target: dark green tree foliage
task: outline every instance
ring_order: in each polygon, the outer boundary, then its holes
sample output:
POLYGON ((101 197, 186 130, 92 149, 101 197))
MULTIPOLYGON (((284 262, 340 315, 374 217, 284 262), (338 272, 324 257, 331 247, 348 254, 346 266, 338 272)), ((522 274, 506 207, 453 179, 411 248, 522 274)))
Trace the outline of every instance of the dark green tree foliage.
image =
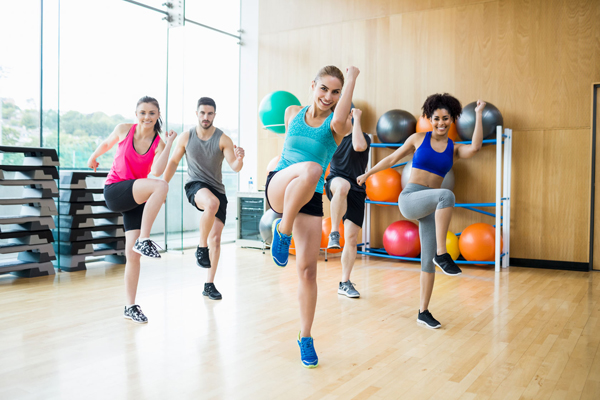
MULTIPOLYGON (((119 115, 110 116, 102 112, 97 112, 90 114, 85 114, 75 111, 69 111, 59 116, 55 110, 48 110, 43 112, 43 147, 58 148, 61 168, 73 168, 82 169, 87 168, 87 161, 89 157, 96 148, 113 130, 119 123, 134 122, 119 115), (60 125, 60 136, 58 131, 60 125)), ((39 146, 39 111, 34 109, 20 110, 18 106, 8 102, 2 102, 2 144, 7 145, 32 146, 39 146)), ((98 159, 101 169, 109 169, 115 156, 116 146, 98 159)), ((18 155, 10 156, 6 155, 3 162, 12 164, 21 163, 22 160, 10 159, 18 155)))

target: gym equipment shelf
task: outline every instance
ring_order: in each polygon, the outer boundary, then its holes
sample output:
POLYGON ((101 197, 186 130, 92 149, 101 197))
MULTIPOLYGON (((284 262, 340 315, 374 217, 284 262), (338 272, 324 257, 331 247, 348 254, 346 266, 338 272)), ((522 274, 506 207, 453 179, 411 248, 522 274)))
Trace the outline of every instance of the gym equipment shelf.
MULTIPOLYGON (((54 179, 58 179, 58 170, 59 160, 55 149, 11 146, 0 146, 0 155, 23 153, 23 165, 7 165, 0 161, 0 186, 13 187, 22 185, 23 189, 20 197, 14 197, 15 193, 10 197, 0 197, 0 208, 20 206, 20 215, 9 215, 3 210, 0 217, 0 254, 4 255, 0 261, 0 274, 11 273, 23 277, 34 277, 56 274, 52 262, 56 257, 52 244, 54 240, 51 230, 56 227, 53 218, 57 213, 56 205, 53 198, 58 196, 58 188, 54 179)), ((15 189, 5 188, 2 193, 11 192, 15 189)))
MULTIPOLYGON (((496 188, 495 203, 457 203, 454 207, 460 207, 472 211, 484 214, 495 218, 496 233, 495 238, 495 261, 470 261, 456 260, 456 264, 477 264, 494 265, 496 272, 508 267, 510 258, 510 212, 511 180, 512 140, 512 129, 505 129, 503 135, 501 126, 496 127, 496 136, 504 140, 493 139, 483 140, 483 144, 496 144, 496 188), (495 207, 495 213, 489 213, 476 207, 495 207), (501 237, 503 242, 504 250, 501 254, 501 237)), ((380 205, 394 205, 398 206, 398 202, 380 202, 367 199, 365 203, 367 208, 363 225, 362 243, 357 246, 363 248, 356 253, 365 255, 395 259, 406 261, 412 261, 421 262, 420 258, 403 257, 390 255, 383 249, 370 247, 371 223, 371 204, 380 205)), ((379 143, 372 143, 371 148, 386 147, 401 147, 403 144, 379 143)), ((401 163, 391 167, 394 168, 407 164, 401 163)), ((372 159, 370 152, 369 157, 369 165, 371 165, 372 159)), ((455 142, 458 143, 469 144, 472 142, 455 142)))
POLYGON ((108 175, 104 172, 70 171, 60 171, 60 194, 58 200, 58 210, 57 225, 61 228, 53 231, 55 240, 55 249, 59 255, 55 265, 58 269, 70 272, 87 269, 85 262, 88 257, 95 257, 104 256, 104 261, 121 264, 125 262, 125 234, 122 214, 113 212, 107 208, 103 195, 103 188, 88 188, 86 181, 87 177, 104 178, 108 175))

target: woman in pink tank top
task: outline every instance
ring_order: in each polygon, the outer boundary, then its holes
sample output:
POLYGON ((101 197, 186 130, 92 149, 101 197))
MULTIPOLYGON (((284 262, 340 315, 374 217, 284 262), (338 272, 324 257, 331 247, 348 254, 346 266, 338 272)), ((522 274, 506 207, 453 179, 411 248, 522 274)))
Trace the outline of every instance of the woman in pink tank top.
POLYGON ((162 179, 148 179, 149 173, 159 178, 164 172, 172 144, 177 134, 173 130, 166 133, 166 144, 160 139, 161 124, 159 104, 156 99, 145 96, 138 101, 136 109, 137 124, 119 124, 109 136, 101 143, 88 160, 88 166, 96 171, 99 165, 96 159, 118 144, 116 155, 105 183, 104 196, 108 208, 123 215, 126 239, 126 255, 125 280, 126 302, 124 317, 138 323, 147 323, 147 318, 135 301, 140 271, 140 259, 142 255, 153 258, 160 258, 156 243, 149 239, 152 225, 162 205, 165 201, 169 185, 162 179))

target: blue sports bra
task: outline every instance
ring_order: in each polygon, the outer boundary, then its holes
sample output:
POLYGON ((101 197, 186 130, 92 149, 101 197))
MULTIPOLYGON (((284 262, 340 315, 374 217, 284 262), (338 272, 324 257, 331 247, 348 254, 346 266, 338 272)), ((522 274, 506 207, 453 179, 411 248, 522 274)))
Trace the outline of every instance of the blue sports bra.
POLYGON ((419 148, 415 151, 412 162, 412 167, 427 171, 443 178, 450 170, 453 164, 454 148, 454 144, 452 140, 448 138, 448 143, 446 149, 441 153, 434 150, 431 146, 431 132, 427 132, 423 141, 419 148))

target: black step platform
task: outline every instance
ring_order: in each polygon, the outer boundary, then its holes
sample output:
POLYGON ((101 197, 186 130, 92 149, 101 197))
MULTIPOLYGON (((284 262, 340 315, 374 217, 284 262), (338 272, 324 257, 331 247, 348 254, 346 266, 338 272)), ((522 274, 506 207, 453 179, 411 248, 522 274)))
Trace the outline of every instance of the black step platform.
POLYGON ((94 189, 92 188, 88 188, 86 182, 86 177, 102 177, 106 179, 107 173, 103 172, 71 171, 60 172, 60 184, 61 188, 76 189, 94 189))
MULTIPOLYGON (((28 179, 33 180, 41 180, 58 179, 59 175, 56 167, 39 166, 23 165, 20 166, 16 165, 0 165, 0 172, 16 172, 16 173, 13 179, 18 180, 28 179)), ((4 179, 3 173, 0 179, 4 179)))
POLYGON ((125 247, 125 238, 112 238, 101 238, 84 241, 70 242, 55 242, 54 245, 56 252, 62 255, 76 255, 92 253, 99 250, 119 250, 124 251, 125 247))
POLYGON ((99 226, 79 229, 61 228, 58 236, 56 231, 53 231, 55 237, 59 237, 59 241, 67 242, 78 241, 82 241, 108 237, 125 237, 125 232, 122 225, 106 225, 104 226, 99 226))
MULTIPOLYGON (((22 179, 20 180, 16 179, 11 180, 0 180, 0 186, 22 186, 26 188, 37 189, 42 189, 46 191, 50 191, 52 193, 52 197, 55 197, 59 195, 58 187, 55 180, 42 180, 22 179)), ((32 197, 31 195, 26 197, 32 197)))
POLYGON ((0 254, 6 255, 0 263, 0 274, 11 273, 24 277, 51 275, 55 273, 52 262, 56 257, 53 245, 54 239, 51 230, 55 228, 53 217, 58 214, 57 206, 53 198, 59 195, 58 187, 54 180, 60 178, 56 167, 60 164, 56 149, 12 146, 0 146, 0 153, 20 153, 24 154, 23 165, 0 165, 0 188, 6 197, 0 199, 0 214, 6 214, 6 207, 20 206, 20 215, 0 215, 0 254), (19 197, 9 186, 20 186, 24 188, 19 197))
POLYGON ((56 167, 59 166, 59 158, 55 149, 51 148, 37 148, 31 147, 9 146, 4 146, 0 145, 0 153, 22 153, 25 157, 25 164, 29 165, 52 166, 56 167))
POLYGON ((60 259, 57 264, 62 271, 73 272, 87 269, 85 264, 86 258, 104 256, 104 261, 110 262, 116 264, 126 264, 126 258, 124 255, 124 251, 120 253, 114 253, 114 250, 100 250, 91 253, 80 255, 61 255, 60 259))
POLYGON ((30 231, 35 231, 55 229, 55 223, 53 217, 17 216, 12 216, 0 216, 0 232, 30 231))
POLYGON ((125 234, 122 214, 113 212, 107 208, 104 200, 103 187, 95 188, 88 188, 86 178, 103 178, 107 177, 107 172, 67 171, 60 171, 60 190, 58 206, 59 215, 57 219, 60 230, 54 230, 54 238, 58 241, 53 244, 60 258, 54 263, 56 267, 62 270, 71 272, 86 269, 86 258, 104 256, 105 261, 116 263, 125 263, 125 234))
POLYGON ((10 243, 29 244, 41 244, 50 243, 54 241, 52 233, 50 230, 45 230, 41 231, 35 232, 24 231, 0 232, 0 239, 6 240, 10 240, 10 243))

